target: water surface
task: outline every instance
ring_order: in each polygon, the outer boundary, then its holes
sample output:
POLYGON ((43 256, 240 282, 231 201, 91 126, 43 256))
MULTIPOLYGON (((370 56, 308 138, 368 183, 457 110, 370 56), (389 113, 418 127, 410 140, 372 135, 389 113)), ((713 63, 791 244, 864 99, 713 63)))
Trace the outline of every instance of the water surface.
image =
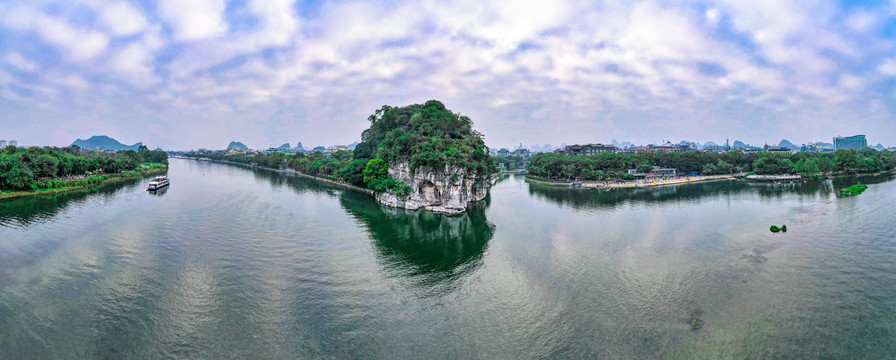
POLYGON ((173 185, 158 194, 146 193, 147 178, 90 190, 0 202, 0 358, 187 358, 726 358, 891 358, 896 350, 896 250, 896 183, 889 177, 840 179, 826 182, 780 185, 721 182, 674 187, 598 192, 529 185, 517 176, 500 178, 487 198, 461 217, 383 208, 367 195, 276 172, 174 159, 169 172, 173 185), (872 184, 863 195, 838 199, 835 190, 857 182, 872 184), (786 224, 789 232, 776 234, 767 231, 771 224, 786 224), (695 331, 688 322, 696 317, 705 323, 695 331))

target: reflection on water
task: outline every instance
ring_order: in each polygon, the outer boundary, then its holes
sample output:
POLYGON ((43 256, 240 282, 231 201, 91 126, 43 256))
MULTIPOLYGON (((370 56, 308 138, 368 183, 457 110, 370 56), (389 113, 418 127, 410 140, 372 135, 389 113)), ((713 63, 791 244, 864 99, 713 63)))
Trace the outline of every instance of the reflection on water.
POLYGON ((134 178, 87 188, 57 193, 51 193, 0 200, 0 226, 16 226, 27 227, 36 223, 50 221, 60 212, 71 206, 81 204, 88 200, 95 200, 99 201, 111 199, 117 193, 124 191, 131 191, 139 187, 143 180, 134 178))
POLYGON ((164 196, 167 192, 168 190, 170 185, 159 189, 153 190, 147 190, 147 193, 152 196, 160 196, 158 197, 164 196))
POLYGON ((308 179, 261 169, 172 159, 172 184, 160 194, 149 194, 140 179, 85 191, 0 202, 0 358, 629 358, 641 359, 806 358, 891 358, 896 349, 896 270, 895 183, 888 177, 847 178, 795 184, 707 183, 676 187, 598 192, 529 185, 519 175, 498 178, 488 198, 459 217, 386 208, 369 196, 308 179), (838 198, 836 190, 856 182, 874 184, 862 196, 838 198), (768 225, 787 223, 788 233, 769 233, 768 225), (695 331, 688 321, 698 317, 705 325, 695 331))
POLYGON ((361 222, 364 227, 370 234, 383 264, 391 270, 391 274, 411 279, 421 286, 437 288, 443 291, 451 291, 459 280, 476 270, 481 264, 483 255, 495 231, 495 226, 486 220, 485 211, 488 206, 489 198, 473 205, 464 214, 452 216, 422 211, 410 211, 384 207, 366 195, 347 192, 340 197, 340 203, 350 215, 361 222))

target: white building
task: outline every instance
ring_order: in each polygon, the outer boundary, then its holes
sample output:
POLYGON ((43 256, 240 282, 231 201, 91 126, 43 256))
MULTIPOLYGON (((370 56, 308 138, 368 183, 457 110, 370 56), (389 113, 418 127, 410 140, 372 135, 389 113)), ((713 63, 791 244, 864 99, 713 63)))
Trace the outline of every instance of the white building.
POLYGON ((17 140, 9 140, 8 145, 9 146, 18 146, 17 140))
POLYGON ((5 148, 7 145, 7 141, 5 140, 0 140, 0 148, 5 148))

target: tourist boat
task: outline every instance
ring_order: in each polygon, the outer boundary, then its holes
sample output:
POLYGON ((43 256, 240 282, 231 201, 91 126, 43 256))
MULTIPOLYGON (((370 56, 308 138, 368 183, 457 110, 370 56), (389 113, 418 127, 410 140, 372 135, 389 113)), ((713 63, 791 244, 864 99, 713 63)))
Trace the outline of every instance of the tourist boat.
POLYGON ((165 176, 159 176, 150 181, 150 182, 147 190, 151 191, 160 189, 169 185, 169 179, 165 176))

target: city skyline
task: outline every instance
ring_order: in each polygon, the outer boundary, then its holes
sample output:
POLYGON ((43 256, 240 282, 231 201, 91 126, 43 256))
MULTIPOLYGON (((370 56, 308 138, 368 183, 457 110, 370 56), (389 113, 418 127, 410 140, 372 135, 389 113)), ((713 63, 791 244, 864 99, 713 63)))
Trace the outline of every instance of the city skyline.
POLYGON ((71 3, 13 2, 0 5, 0 126, 21 144, 62 146, 93 135, 107 135, 127 144, 139 142, 168 149, 217 148, 236 140, 258 148, 302 141, 307 146, 346 144, 359 141, 367 116, 382 105, 400 106, 435 99, 471 118, 492 148, 516 144, 570 144, 617 140, 643 144, 660 142, 740 140, 746 143, 830 141, 833 136, 867 135, 869 144, 896 145, 892 108, 896 102, 896 2, 731 2, 602 4, 586 2, 431 2, 374 4, 366 2, 264 1, 228 2, 217 0, 139 2, 111 2, 91 0, 71 3))

